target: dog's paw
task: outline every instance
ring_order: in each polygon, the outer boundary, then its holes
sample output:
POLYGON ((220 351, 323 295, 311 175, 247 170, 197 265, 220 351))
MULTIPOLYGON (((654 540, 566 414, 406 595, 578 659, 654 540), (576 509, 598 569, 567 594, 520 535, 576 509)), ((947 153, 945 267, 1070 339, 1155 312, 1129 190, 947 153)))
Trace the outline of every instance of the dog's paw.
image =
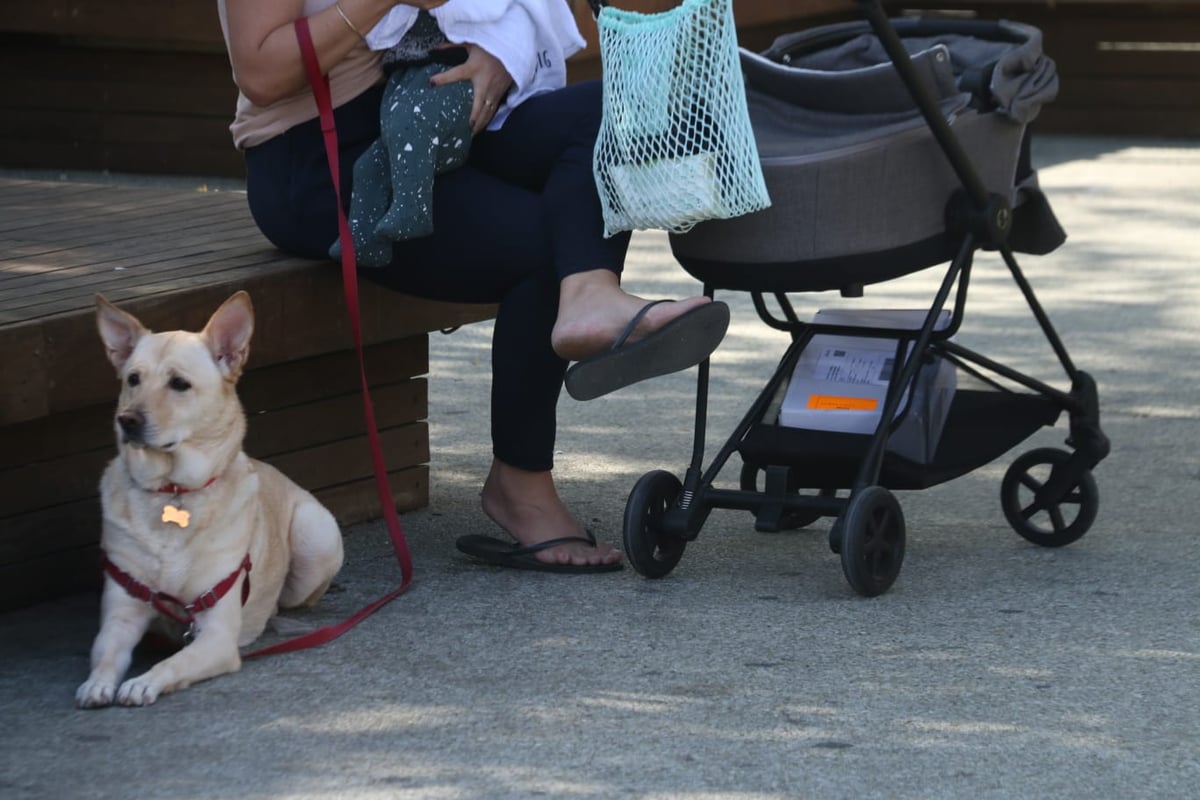
POLYGON ((161 687, 154 681, 147 679, 146 674, 135 678, 130 679, 122 683, 116 695, 116 702, 123 706, 146 706, 154 703, 161 692, 161 687))
POLYGON ((116 691, 116 685, 107 681, 90 679, 78 687, 75 697, 77 707, 86 709, 91 708, 100 708, 112 705, 116 691))

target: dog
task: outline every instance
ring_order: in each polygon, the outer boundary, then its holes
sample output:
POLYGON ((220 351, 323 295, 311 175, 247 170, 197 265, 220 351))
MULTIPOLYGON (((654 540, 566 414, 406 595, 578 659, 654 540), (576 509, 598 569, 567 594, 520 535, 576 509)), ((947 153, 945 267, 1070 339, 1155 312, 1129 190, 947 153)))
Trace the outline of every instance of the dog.
POLYGON ((213 313, 202 332, 154 332, 97 294, 97 324, 101 338, 122 384, 114 421, 118 453, 105 469, 100 484, 104 578, 98 634, 92 647, 90 675, 75 693, 78 707, 142 706, 154 703, 160 696, 241 667, 240 648, 253 643, 279 608, 312 606, 323 595, 343 563, 342 535, 332 514, 311 495, 274 468, 243 453, 246 419, 235 389, 248 357, 255 316, 249 295, 238 291, 213 313), (139 676, 125 679, 135 646, 151 631, 168 635, 183 647, 139 676))

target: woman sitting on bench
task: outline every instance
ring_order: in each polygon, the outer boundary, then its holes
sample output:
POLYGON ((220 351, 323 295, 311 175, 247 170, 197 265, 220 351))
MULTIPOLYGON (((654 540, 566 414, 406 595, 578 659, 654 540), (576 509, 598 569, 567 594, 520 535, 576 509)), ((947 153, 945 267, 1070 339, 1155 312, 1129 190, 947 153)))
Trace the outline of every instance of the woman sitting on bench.
MULTIPOLYGON (((591 169, 592 153, 601 115, 600 83, 581 83, 535 94, 496 118, 510 92, 522 92, 544 68, 564 70, 563 60, 584 45, 571 17, 560 51, 539 51, 515 41, 503 60, 477 45, 465 43, 467 59, 432 78, 436 86, 466 80, 473 89, 470 123, 473 136, 466 164, 437 176, 433 186, 432 235, 395 242, 389 266, 362 272, 365 277, 407 294, 445 301, 500 304, 494 330, 491 417, 493 461, 481 495, 484 512, 517 541, 513 544, 486 536, 462 537, 458 548, 484 561, 513 567, 562 571, 605 571, 620 568, 621 553, 609 544, 595 541, 559 498, 552 476, 557 401, 565 379, 569 394, 584 400, 644 379, 694 366, 715 350, 728 325, 728 308, 703 297, 654 304, 624 291, 619 283, 630 234, 604 238, 601 209, 591 169)), ((341 163, 350 165, 380 136, 380 101, 385 82, 378 55, 365 45, 363 36, 396 5, 445 19, 483 2, 495 7, 507 27, 524 19, 530 44, 556 24, 550 0, 220 0, 221 19, 240 95, 232 131, 235 143, 245 151, 249 204, 258 226, 278 248, 297 255, 324 259, 338 232, 335 200, 314 103, 292 23, 307 14, 319 64, 330 76, 341 163)), ((351 169, 340 175, 343 199, 351 195, 351 169)))

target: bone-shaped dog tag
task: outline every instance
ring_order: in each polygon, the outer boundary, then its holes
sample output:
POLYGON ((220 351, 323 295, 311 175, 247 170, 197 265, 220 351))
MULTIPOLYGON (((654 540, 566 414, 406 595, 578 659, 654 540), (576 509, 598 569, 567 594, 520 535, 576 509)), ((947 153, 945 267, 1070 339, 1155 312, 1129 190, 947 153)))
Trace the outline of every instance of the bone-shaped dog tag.
POLYGON ((161 519, 162 522, 175 524, 181 528, 187 528, 190 521, 190 512, 184 509, 179 508, 172 504, 166 504, 163 509, 161 519))

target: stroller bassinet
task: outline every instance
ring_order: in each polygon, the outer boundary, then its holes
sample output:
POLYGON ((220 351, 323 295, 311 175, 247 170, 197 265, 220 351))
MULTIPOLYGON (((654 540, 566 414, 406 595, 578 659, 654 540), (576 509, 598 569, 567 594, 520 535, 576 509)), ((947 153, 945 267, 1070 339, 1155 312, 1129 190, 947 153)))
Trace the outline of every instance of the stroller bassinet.
POLYGON ((741 52, 749 112, 772 207, 742 217, 704 222, 669 239, 674 257, 713 294, 717 290, 749 291, 762 321, 791 334, 791 344, 767 384, 709 467, 703 464, 709 363, 699 367, 694 450, 683 481, 662 469, 643 475, 629 496, 624 521, 625 550, 636 571, 651 578, 671 572, 713 508, 750 510, 760 531, 802 527, 824 516, 836 517, 828 538, 853 589, 869 597, 887 590, 898 574, 906 546, 903 514, 890 489, 919 489, 952 479, 994 459, 1068 411, 1072 452, 1045 447, 1015 460, 1001 484, 1002 509, 1017 533, 1043 546, 1060 546, 1081 537, 1094 520, 1099 500, 1090 471, 1109 451, 1100 428, 1096 387, 1089 375, 1076 369, 1015 261, 1014 251, 1045 254, 1066 239, 1029 166, 1026 125, 1058 90, 1053 62, 1042 53, 1040 31, 1024 24, 967 20, 887 19, 877 0, 861 0, 865 21, 825 26, 780 38, 763 54, 741 52), (895 364, 873 434, 808 429, 780 424, 779 407, 793 371, 814 335, 892 339, 895 364), (951 339, 963 323, 974 252, 998 250, 1067 374, 1072 387, 1064 392, 967 349, 951 339), (862 295, 863 287, 940 264, 949 266, 922 323, 801 322, 787 293, 838 290, 847 297, 862 295), (912 409, 918 377, 942 361, 974 382, 955 391, 933 456, 921 459, 889 445, 912 409), (743 462, 738 489, 716 488, 713 481, 735 451, 743 462), (768 297, 779 305, 779 315, 767 310, 768 297))
MULTIPOLYGON (((782 37, 763 55, 742 51, 748 106, 772 207, 739 218, 701 223, 688 234, 671 236, 672 251, 686 270, 716 288, 786 291, 837 289, 884 280, 951 260, 957 244, 946 232, 946 206, 963 185, 867 22, 850 22, 782 37)), ((1037 191, 1035 179, 1021 159, 1025 127, 1058 91, 1054 65, 1042 52, 1040 31, 1030 26, 1007 22, 900 19, 892 23, 910 57, 912 67, 988 192, 1004 196, 1017 209, 1037 191)), ((1022 236, 1037 239, 1039 253, 1053 249, 1064 239, 1046 205, 1038 203, 1038 214, 1022 219, 1022 236)))

